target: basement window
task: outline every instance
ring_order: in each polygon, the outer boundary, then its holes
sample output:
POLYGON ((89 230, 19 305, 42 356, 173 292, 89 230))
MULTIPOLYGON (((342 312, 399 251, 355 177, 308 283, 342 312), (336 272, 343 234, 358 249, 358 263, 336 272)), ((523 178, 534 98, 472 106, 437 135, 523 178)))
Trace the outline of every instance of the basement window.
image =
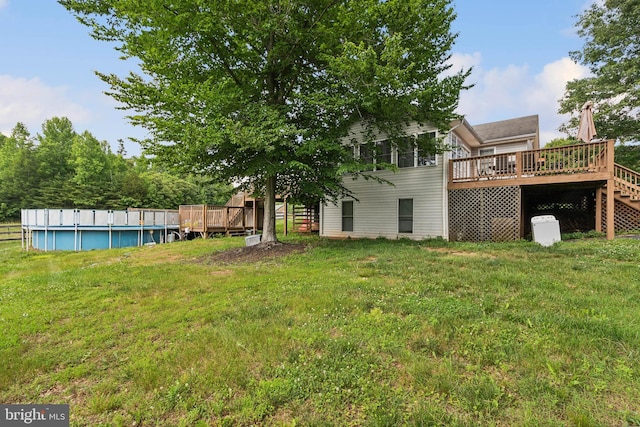
POLYGON ((354 218, 353 211, 353 201, 342 201, 342 231, 353 232, 353 222, 354 218))
POLYGON ((413 199, 399 199, 398 212, 398 233, 413 233, 413 199))

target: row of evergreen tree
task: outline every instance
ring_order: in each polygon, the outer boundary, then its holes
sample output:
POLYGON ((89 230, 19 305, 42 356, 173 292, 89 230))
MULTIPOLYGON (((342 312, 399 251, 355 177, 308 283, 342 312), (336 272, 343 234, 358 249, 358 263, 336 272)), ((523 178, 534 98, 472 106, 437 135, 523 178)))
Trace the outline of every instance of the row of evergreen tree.
POLYGON ((224 203, 229 195, 230 187, 214 183, 209 179, 197 176, 180 176, 142 156, 126 158, 122 140, 115 154, 107 142, 98 140, 88 131, 77 133, 69 119, 55 117, 43 122, 42 132, 32 137, 24 124, 18 122, 8 137, 0 133, 0 222, 14 221, 20 219, 20 210, 24 208, 68 208, 125 209, 129 207, 176 209, 181 204, 224 203))

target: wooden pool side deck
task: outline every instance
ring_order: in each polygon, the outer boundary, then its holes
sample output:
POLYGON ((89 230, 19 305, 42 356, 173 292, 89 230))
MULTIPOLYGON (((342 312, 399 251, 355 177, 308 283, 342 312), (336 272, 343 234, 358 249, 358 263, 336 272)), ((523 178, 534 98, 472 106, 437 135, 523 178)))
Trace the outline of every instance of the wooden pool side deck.
POLYGON ((234 235, 255 233, 262 228, 260 223, 261 217, 259 216, 260 206, 255 199, 250 206, 236 206, 226 205, 222 206, 202 205, 182 205, 179 207, 180 223, 180 229, 181 233, 197 233, 206 238, 210 235, 217 234, 234 235))

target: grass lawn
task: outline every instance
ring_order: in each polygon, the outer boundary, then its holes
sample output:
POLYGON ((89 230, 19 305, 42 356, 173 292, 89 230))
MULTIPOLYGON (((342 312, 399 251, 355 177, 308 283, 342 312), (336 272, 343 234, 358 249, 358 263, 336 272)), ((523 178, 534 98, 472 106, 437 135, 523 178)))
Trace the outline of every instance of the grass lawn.
POLYGON ((18 241, 0 243, 0 403, 69 403, 72 425, 225 426, 247 425, 468 426, 640 426, 640 239, 563 241, 548 249, 529 242, 464 244, 441 241, 330 241, 312 237, 288 237, 283 241, 308 244, 306 252, 249 263, 217 263, 210 255, 245 244, 241 237, 198 240, 148 247, 84 252, 22 252, 18 241))

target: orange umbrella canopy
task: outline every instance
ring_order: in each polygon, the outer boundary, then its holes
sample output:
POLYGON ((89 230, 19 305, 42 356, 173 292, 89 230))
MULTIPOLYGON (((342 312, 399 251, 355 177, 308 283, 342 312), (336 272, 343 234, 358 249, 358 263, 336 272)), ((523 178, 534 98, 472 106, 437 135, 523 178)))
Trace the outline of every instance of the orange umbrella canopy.
POLYGON ((590 142, 597 135, 593 119, 592 107, 593 105, 592 101, 588 101, 583 105, 580 117, 578 133, 577 138, 585 142, 590 142))

